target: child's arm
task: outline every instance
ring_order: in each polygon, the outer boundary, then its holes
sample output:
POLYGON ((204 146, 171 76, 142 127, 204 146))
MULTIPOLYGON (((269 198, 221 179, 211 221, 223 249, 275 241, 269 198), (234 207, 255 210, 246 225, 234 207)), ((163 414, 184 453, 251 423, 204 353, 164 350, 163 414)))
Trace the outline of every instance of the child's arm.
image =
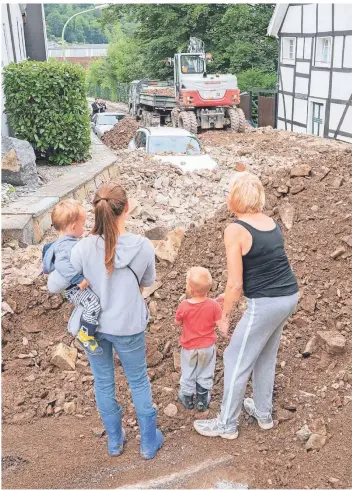
POLYGON ((175 327, 179 327, 183 325, 183 320, 177 320, 175 317, 174 325, 175 327))
POLYGON ((174 324, 175 327, 179 327, 183 325, 183 303, 182 303, 178 306, 175 317, 174 324))

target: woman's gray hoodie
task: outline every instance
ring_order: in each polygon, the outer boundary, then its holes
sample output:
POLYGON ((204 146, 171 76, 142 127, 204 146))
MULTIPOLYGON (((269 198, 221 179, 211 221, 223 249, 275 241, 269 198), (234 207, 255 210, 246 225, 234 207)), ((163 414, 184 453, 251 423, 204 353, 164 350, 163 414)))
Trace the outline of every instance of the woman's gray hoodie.
MULTIPOLYGON (((148 320, 148 311, 144 300, 140 292, 137 280, 133 273, 127 266, 131 268, 137 276, 141 287, 151 286, 156 280, 155 263, 155 254, 153 244, 146 238, 132 233, 127 233, 118 237, 115 255, 115 268, 109 277, 105 265, 105 250, 103 238, 91 235, 77 243, 73 248, 71 254, 71 263, 77 272, 82 274, 87 280, 90 287, 99 298, 101 306, 98 331, 103 333, 122 336, 132 335, 142 332, 146 327, 148 320)), ((53 293, 56 288, 48 281, 48 287, 53 293)))

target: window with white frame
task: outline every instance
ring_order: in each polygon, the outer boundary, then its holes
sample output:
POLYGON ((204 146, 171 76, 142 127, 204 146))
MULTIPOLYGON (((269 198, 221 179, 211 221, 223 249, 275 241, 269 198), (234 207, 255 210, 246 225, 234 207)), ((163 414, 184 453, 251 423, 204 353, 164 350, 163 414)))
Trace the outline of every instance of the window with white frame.
POLYGON ((289 60, 293 61, 295 60, 295 56, 296 38, 283 38, 282 51, 282 60, 289 60))
POLYGON ((331 50, 332 38, 330 37, 318 37, 316 40, 316 54, 315 61, 319 63, 325 64, 329 64, 331 60, 331 50))

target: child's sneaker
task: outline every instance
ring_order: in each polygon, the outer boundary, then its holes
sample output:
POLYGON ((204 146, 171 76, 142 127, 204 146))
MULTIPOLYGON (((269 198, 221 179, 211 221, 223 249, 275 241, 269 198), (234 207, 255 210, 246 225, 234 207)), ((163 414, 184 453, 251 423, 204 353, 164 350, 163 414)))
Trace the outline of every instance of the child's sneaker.
POLYGON ((244 401, 244 408, 247 413, 248 414, 256 419, 260 428, 267 430, 273 428, 274 424, 272 417, 270 413, 262 415, 259 415, 257 411, 254 402, 255 401, 251 398, 246 398, 244 401))
POLYGON ((83 330, 85 329, 81 327, 76 337, 77 342, 80 344, 87 354, 92 355, 101 355, 103 354, 103 350, 98 344, 94 336, 90 336, 83 330))
POLYGON ((211 396, 210 395, 209 390, 206 389, 202 387, 197 383, 196 382, 197 398, 197 410, 201 412, 203 412, 209 407, 210 401, 211 396))
POLYGON ((182 404, 186 410, 190 410, 194 409, 194 406, 193 395, 186 395, 180 391, 179 391, 178 395, 178 399, 182 404))

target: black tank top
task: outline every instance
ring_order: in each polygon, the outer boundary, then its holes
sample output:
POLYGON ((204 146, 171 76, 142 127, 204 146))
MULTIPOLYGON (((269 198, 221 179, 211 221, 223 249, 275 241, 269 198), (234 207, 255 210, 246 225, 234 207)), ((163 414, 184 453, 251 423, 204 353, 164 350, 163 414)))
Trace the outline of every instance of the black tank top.
POLYGON ((275 222, 275 229, 267 231, 260 231, 244 221, 238 220, 235 222, 244 227, 252 236, 252 246, 248 253, 242 257, 243 265, 243 287, 244 295, 248 298, 275 297, 284 296, 288 296, 298 292, 298 284, 295 276, 290 266, 284 247, 282 232, 280 226, 275 222))

